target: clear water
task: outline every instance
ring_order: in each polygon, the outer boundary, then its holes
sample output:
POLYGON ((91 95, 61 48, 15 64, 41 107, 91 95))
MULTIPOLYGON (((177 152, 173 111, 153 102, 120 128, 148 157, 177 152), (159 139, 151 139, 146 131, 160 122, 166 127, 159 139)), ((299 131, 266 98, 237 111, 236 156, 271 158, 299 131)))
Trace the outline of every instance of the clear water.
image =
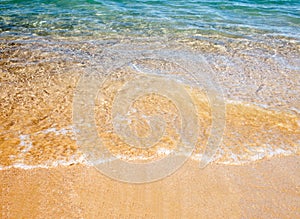
MULTIPOLYGON (((226 127, 220 151, 214 159, 222 164, 240 164, 274 156, 299 154, 300 71, 300 1, 295 0, 277 1, 242 0, 238 1, 189 0, 157 1, 145 1, 53 0, 0 0, 0 169, 14 167, 26 168, 65 165, 84 162, 76 143, 76 131, 72 119, 72 102, 77 83, 82 75, 87 74, 93 69, 110 68, 109 64, 123 62, 131 54, 149 55, 153 51, 176 51, 177 56, 191 52, 203 55, 212 69, 208 75, 219 83, 226 99, 226 127), (123 55, 112 57, 108 51, 115 50, 123 51, 123 55)), ((171 74, 178 72, 178 65, 160 62, 156 59, 138 65, 139 69, 148 74, 147 68, 163 69, 171 74)), ((130 70, 126 70, 107 78, 109 88, 117 89, 119 83, 130 80, 130 70)), ((206 139, 209 127, 209 109, 201 100, 200 90, 198 103, 204 113, 198 115, 205 122, 200 128, 204 129, 202 139, 206 139)), ((110 147, 117 145, 110 134, 113 130, 101 129, 110 147)), ((108 123, 109 113, 99 116, 100 124, 110 127, 108 123)), ((199 159, 204 142, 200 141, 193 159, 199 159)), ((167 154, 170 148, 166 147, 150 153, 167 154)), ((189 59, 189 66, 195 66, 199 62, 194 57, 189 59)), ((123 147, 118 156, 127 156, 127 145, 123 147)), ((183 74, 171 75, 183 83, 183 74)), ((143 158, 143 153, 137 153, 132 158, 143 158)), ((106 162, 102 158, 98 162, 106 162)), ((108 95, 108 100, 114 99, 108 95)))
POLYGON ((184 36, 188 37, 212 35, 224 36, 231 38, 254 38, 264 36, 293 38, 299 40, 300 36, 300 1, 296 0, 284 0, 280 1, 258 0, 219 1, 215 0, 176 0, 172 1, 162 0, 137 0, 133 1, 125 0, 105 1, 93 0, 0 0, 0 36, 14 35, 63 36, 92 36, 97 37, 110 34, 114 35, 131 36, 159 36, 163 35, 168 36, 184 36))

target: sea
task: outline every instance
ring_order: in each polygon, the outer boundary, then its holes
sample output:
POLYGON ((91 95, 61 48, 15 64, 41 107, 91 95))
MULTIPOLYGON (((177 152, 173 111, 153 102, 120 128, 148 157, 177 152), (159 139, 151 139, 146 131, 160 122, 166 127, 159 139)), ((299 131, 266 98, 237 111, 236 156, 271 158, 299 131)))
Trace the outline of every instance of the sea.
POLYGON ((171 0, 102 0, 0 0, 0 168, 47 168, 77 164, 109 162, 113 159, 121 159, 130 162, 153 162, 171 155, 174 150, 200 162, 206 157, 208 163, 219 163, 225 165, 240 165, 274 157, 300 155, 300 0, 171 0), (188 145, 194 147, 192 155, 176 148, 188 145), (94 143, 95 133, 101 141, 101 149, 94 143), (104 155, 100 153, 103 148, 112 155, 104 155), (93 161, 89 163, 90 155, 93 161))

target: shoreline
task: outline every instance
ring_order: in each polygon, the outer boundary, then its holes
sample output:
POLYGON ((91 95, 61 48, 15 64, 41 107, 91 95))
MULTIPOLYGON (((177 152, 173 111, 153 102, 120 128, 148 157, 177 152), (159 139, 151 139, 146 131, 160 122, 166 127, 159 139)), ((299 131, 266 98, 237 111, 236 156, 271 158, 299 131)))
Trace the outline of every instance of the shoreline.
MULTIPOLYGON (((223 153, 219 163, 213 162, 204 169, 199 169, 199 163, 191 159, 181 168, 172 175, 160 181, 139 185, 121 183, 105 177, 92 167, 79 164, 46 168, 25 169, 15 168, 0 170, 0 186, 2 205, 0 211, 1 218, 100 218, 98 216, 130 218, 175 218, 179 217, 192 218, 299 218, 300 206, 299 124, 299 109, 297 80, 299 71, 297 60, 297 46, 288 49, 282 48, 278 56, 273 56, 274 48, 264 51, 264 47, 258 47, 241 43, 232 48, 225 45, 202 44, 198 41, 184 44, 192 51, 203 52, 208 62, 212 65, 214 76, 223 89, 227 105, 227 127, 225 131, 223 153), (291 155, 285 156, 279 155, 248 163, 236 165, 221 164, 233 161, 231 155, 240 156, 242 161, 262 153, 273 154, 278 150, 291 151, 291 155)), ((0 89, 2 107, 0 113, 1 124, 0 129, 0 162, 4 167, 15 162, 37 165, 50 161, 56 161, 79 156, 72 125, 72 98, 79 78, 92 67, 99 67, 98 58, 104 46, 87 43, 78 44, 65 42, 60 43, 35 42, 10 45, 2 43, 4 53, 0 56, 1 60, 0 89)), ((118 145, 118 141, 111 143, 112 137, 108 124, 114 91, 129 79, 130 70, 126 68, 108 76, 106 101, 102 101, 106 113, 98 112, 99 129, 111 147, 118 145)), ((196 104, 201 111, 202 132, 196 153, 201 154, 209 133, 210 115, 207 99, 203 98, 203 93, 190 89, 191 93, 199 100, 196 104)), ((129 154, 126 145, 115 150, 131 158, 144 153, 137 150, 129 154)), ((165 99, 155 102, 146 109, 155 109, 154 105, 167 106, 165 99)), ((177 69, 175 65, 168 65, 176 74, 177 69)), ((160 63, 150 63, 147 65, 158 67, 160 63)), ((165 149, 172 149, 171 145, 163 145, 165 149)), ((147 154, 156 158, 153 150, 147 154)), ((174 106, 170 105, 169 110, 172 114, 174 106)))
POLYGON ((1 1, 0 16, 0 218, 166 218, 300 218, 300 27, 299 0, 279 1, 142 1, 19 1, 1 1))

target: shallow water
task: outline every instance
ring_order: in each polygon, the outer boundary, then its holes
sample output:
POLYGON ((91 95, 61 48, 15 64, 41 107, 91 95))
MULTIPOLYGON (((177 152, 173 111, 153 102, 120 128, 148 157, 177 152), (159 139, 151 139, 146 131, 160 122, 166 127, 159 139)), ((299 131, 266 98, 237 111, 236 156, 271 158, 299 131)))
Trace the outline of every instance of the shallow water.
MULTIPOLYGON (((180 108, 168 101, 166 97, 151 95, 134 102, 135 111, 131 115, 141 119, 131 119, 133 129, 141 136, 147 136, 150 131, 148 118, 153 114, 157 114, 166 121, 166 134, 150 149, 132 148, 115 133, 112 116, 113 101, 120 88, 141 74, 152 76, 162 76, 175 81, 183 86, 191 97, 197 112, 199 127, 195 152, 191 158, 201 161, 211 130, 213 114, 206 90, 209 83, 192 74, 191 69, 198 65, 197 55, 204 57, 209 68, 206 75, 202 68, 202 74, 219 86, 218 92, 224 96, 226 124, 220 145, 212 161, 225 164, 242 164, 274 156, 285 156, 299 154, 300 83, 299 8, 299 1, 228 1, 224 2, 212 1, 173 1, 169 3, 165 1, 108 1, 104 3, 96 1, 0 1, 0 131, 0 168, 18 167, 24 168, 47 167, 87 162, 79 149, 77 135, 79 131, 73 122, 73 109, 74 95, 78 83, 83 75, 98 72, 99 79, 104 80, 96 100, 95 119, 97 130, 108 150, 117 157, 134 162, 152 161, 169 155, 180 141, 180 132, 177 128, 180 123, 180 108), (174 58, 171 62, 162 58, 163 54, 173 54, 179 60, 191 56, 189 66, 183 66, 174 58), (139 60, 128 60, 132 54, 139 54, 139 60), (122 55, 114 56, 114 50, 122 51, 122 55), (113 70, 109 71, 123 62, 127 64, 113 70)), ((98 162, 108 162, 112 157, 99 157, 98 162)))
MULTIPOLYGON (((1 58, 1 164, 2 168, 16 167, 29 168, 72 164, 86 162, 76 143, 76 134, 79 130, 74 126, 72 118, 74 94, 78 82, 83 75, 92 71, 98 71, 100 78, 106 78, 98 91, 101 95, 96 100, 95 117, 98 133, 108 150, 117 157, 133 161, 151 161, 168 155, 177 146, 180 133, 176 128, 180 122, 177 106, 172 105, 163 97, 149 96, 133 102, 136 110, 132 115, 142 120, 132 120, 135 129, 142 135, 148 132, 145 120, 134 113, 146 115, 160 114, 167 123, 167 133, 155 146, 148 149, 131 148, 116 134, 112 124, 112 106, 119 89, 142 72, 147 75, 161 74, 184 85, 193 100, 198 113, 199 132, 195 152, 191 158, 200 160, 210 135, 212 113, 204 87, 200 84, 188 83, 189 74, 176 64, 154 59, 147 59, 124 66, 106 74, 101 74, 103 66, 115 62, 110 60, 113 56, 102 57, 104 48, 110 48, 116 42, 98 41, 79 42, 48 40, 33 40, 12 40, 1 45, 4 51, 1 58)), ((179 52, 186 48, 192 54, 196 52, 204 55, 212 67, 209 77, 217 81, 223 91, 226 107, 225 128, 222 141, 212 161, 227 164, 241 164, 274 156, 299 154, 299 98, 296 94, 299 90, 297 78, 298 66, 290 68, 276 61, 279 56, 267 58, 263 63, 260 57, 248 56, 238 47, 239 54, 233 56, 221 48, 195 42, 174 42, 169 45, 157 43, 138 44, 131 41, 119 45, 132 48, 129 53, 144 52, 151 47, 150 54, 155 50, 162 53, 166 48, 179 52)), ((114 158, 100 156, 97 162, 106 162, 114 158)), ((197 65, 191 60, 190 65, 197 65)), ((262 56, 267 53, 257 53, 262 56)), ((229 47, 231 51, 235 47, 229 47)))

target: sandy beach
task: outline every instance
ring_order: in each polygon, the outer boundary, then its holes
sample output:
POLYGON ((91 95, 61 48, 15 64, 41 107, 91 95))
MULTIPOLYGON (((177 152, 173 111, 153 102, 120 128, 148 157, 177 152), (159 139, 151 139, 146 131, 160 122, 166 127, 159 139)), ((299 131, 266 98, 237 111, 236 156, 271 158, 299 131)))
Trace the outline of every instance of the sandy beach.
POLYGON ((140 1, 56 0, 50 1, 0 0, 0 219, 35 218, 240 218, 244 219, 269 218, 300 218, 300 31, 299 1, 213 1, 209 0, 197 1, 140 1))
POLYGON ((163 180, 147 184, 141 184, 137 185, 124 183, 112 180, 101 174, 94 168, 81 165, 45 169, 39 168, 29 170, 17 169, 2 170, 0 175, 1 185, 1 218, 299 218, 300 207, 299 203, 300 195, 300 160, 298 155, 290 157, 280 157, 240 166, 209 165, 206 169, 199 169, 196 161, 189 161, 177 172, 163 180))

